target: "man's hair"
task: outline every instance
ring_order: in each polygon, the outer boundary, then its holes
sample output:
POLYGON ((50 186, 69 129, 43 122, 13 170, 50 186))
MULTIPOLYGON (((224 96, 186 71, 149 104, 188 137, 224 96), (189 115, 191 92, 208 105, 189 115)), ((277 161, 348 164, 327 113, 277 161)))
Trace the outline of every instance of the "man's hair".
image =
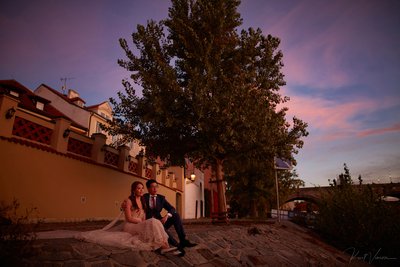
POLYGON ((151 187, 149 186, 153 183, 159 184, 158 183, 156 180, 152 179, 148 180, 146 183, 146 187, 149 188, 151 187))

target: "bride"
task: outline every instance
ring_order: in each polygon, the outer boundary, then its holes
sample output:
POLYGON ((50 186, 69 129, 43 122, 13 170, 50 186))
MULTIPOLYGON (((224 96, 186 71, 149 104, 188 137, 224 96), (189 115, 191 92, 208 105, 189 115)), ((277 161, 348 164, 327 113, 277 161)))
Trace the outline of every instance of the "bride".
POLYGON ((126 206, 124 211, 125 217, 126 222, 123 227, 123 231, 130 233, 133 236, 138 236, 139 240, 150 245, 155 250, 159 249, 162 254, 169 251, 176 250, 176 247, 169 247, 168 240, 168 234, 165 232, 164 227, 160 220, 153 218, 146 220, 145 215, 146 204, 143 198, 143 193, 144 187, 141 182, 135 181, 131 186, 131 194, 126 200, 126 206))
POLYGON ((143 196, 144 185, 137 181, 132 183, 130 196, 125 200, 127 204, 123 212, 125 217, 125 222, 119 225, 115 226, 121 215, 116 218, 109 224, 101 229, 83 232, 60 230, 45 232, 40 232, 36 235, 38 239, 68 238, 72 237, 81 240, 98 244, 123 248, 128 248, 142 250, 152 250, 158 253, 163 254, 174 250, 174 255, 180 256, 181 252, 175 247, 170 247, 168 243, 168 234, 165 232, 164 227, 160 220, 153 218, 145 220, 145 209, 147 208, 143 196))

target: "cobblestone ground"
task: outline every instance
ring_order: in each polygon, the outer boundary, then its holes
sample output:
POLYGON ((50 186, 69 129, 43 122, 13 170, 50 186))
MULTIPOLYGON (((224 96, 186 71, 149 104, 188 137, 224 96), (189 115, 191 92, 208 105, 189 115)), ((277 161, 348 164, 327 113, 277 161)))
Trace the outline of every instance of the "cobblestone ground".
POLYGON ((134 251, 103 246, 72 239, 37 240, 34 245, 35 256, 21 260, 21 266, 89 267, 154 266, 199 266, 203 267, 214 266, 327 266, 366 266, 367 264, 326 244, 313 235, 309 231, 290 222, 244 225, 212 225, 208 224, 202 225, 185 225, 188 240, 198 243, 196 247, 185 249, 186 254, 183 258, 171 255, 159 255, 150 251, 134 251))

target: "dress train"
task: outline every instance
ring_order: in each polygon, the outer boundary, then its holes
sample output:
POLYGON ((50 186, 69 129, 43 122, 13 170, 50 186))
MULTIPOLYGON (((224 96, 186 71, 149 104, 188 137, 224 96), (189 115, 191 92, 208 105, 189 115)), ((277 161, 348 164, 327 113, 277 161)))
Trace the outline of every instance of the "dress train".
MULTIPOLYGON (((134 250, 153 250, 158 248, 167 243, 168 237, 161 222, 155 219, 149 219, 137 224, 126 222, 118 223, 124 212, 121 212, 113 221, 101 229, 81 232, 80 231, 60 230, 41 232, 36 233, 36 239, 72 238, 101 245, 110 246, 121 248, 128 248, 134 250)), ((138 214, 139 216, 143 216, 142 210, 139 212, 133 212, 133 214, 138 214)))

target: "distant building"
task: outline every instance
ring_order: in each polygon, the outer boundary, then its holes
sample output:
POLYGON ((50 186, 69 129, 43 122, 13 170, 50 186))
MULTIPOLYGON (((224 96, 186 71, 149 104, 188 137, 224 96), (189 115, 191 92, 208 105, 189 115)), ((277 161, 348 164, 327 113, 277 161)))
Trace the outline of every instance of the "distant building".
MULTIPOLYGON (((76 91, 69 89, 67 96, 54 89, 44 84, 42 84, 33 92, 37 95, 49 100, 56 108, 71 118, 78 123, 87 127, 86 135, 90 137, 94 133, 105 133, 100 129, 100 124, 108 124, 108 121, 112 119, 112 109, 108 102, 104 102, 100 104, 91 106, 89 107, 85 107, 85 102, 76 91)), ((107 135, 107 143, 112 143, 112 137, 107 135)))
MULTIPOLYGON (((42 83, 34 92, 38 95, 51 101, 54 106, 61 111, 77 122, 87 127, 86 135, 90 137, 95 133, 101 133, 107 136, 106 144, 116 143, 119 138, 118 136, 111 136, 101 129, 100 125, 102 124, 107 125, 112 119, 112 106, 106 101, 102 102, 102 103, 86 107, 85 102, 75 90, 69 89, 67 94, 65 95, 58 91, 42 83)), ((130 149, 130 155, 135 156, 144 148, 137 143, 139 142, 133 142, 126 144, 130 149)))
POLYGON ((24 112, 35 116, 41 118, 49 120, 59 118, 64 118, 71 121, 71 129, 79 133, 85 133, 89 130, 86 127, 86 123, 80 123, 69 116, 52 105, 52 102, 46 98, 39 95, 35 94, 30 90, 18 82, 14 80, 0 80, 0 94, 10 96, 18 101, 18 109, 24 112))
POLYGON ((0 80, 0 203, 11 203, 15 198, 20 203, 19 216, 26 216, 25 211, 36 207, 40 215, 37 219, 47 222, 54 221, 72 221, 113 219, 119 214, 121 201, 130 194, 130 186, 133 181, 140 181, 144 183, 149 179, 156 179, 160 185, 159 192, 167 197, 168 201, 182 213, 185 209, 184 179, 183 168, 177 167, 161 169, 158 163, 148 163, 144 157, 131 157, 130 148, 125 146, 113 147, 106 144, 107 136, 96 132, 88 123, 96 122, 95 118, 107 122, 108 102, 85 108, 83 100, 74 92, 70 91, 70 98, 61 96, 47 89, 42 90, 54 96, 53 101, 37 95, 15 80, 0 80), (62 106, 64 111, 54 107, 62 106))

